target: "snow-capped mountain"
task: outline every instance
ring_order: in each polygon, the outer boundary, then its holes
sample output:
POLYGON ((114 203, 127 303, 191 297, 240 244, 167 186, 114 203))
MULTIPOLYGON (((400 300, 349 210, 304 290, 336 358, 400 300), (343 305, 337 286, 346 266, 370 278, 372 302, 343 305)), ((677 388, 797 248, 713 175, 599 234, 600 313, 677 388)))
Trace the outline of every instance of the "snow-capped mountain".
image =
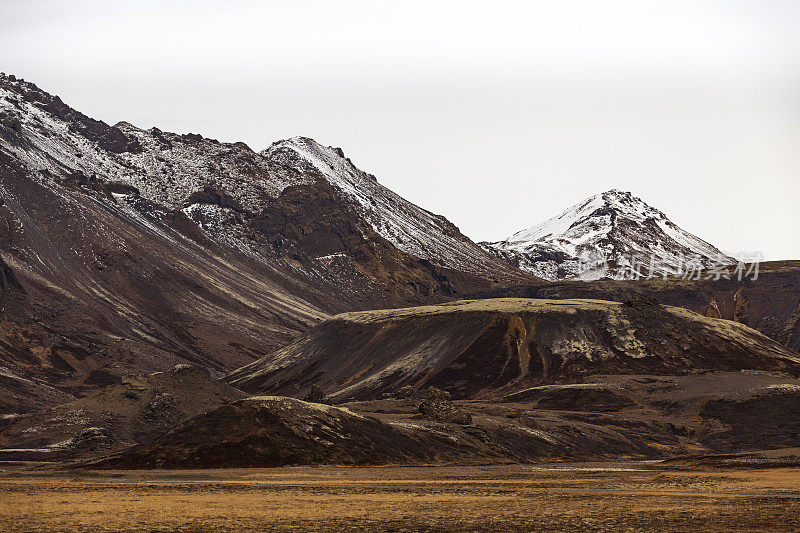
POLYGON ((539 277, 552 281, 570 278, 588 280, 604 278, 623 279, 668 275, 737 262, 712 245, 680 228, 668 219, 664 213, 650 206, 629 192, 611 190, 591 197, 571 207, 560 214, 533 227, 520 231, 503 241, 481 244, 486 250, 539 277))
MULTIPOLYGON (((143 130, 124 122, 112 127, 86 117, 26 82, 7 80, 0 90, 0 105, 9 124, 15 123, 23 134, 21 142, 7 144, 10 151, 44 181, 65 172, 81 172, 95 179, 133 187, 141 198, 167 209, 182 209, 189 217, 203 218, 207 224, 230 217, 230 210, 256 216, 290 186, 311 185, 321 178, 331 185, 364 219, 376 233, 405 253, 444 268, 479 274, 512 273, 493 257, 466 237, 447 219, 420 208, 378 183, 375 176, 357 169, 339 148, 326 147, 309 138, 297 137, 277 142, 260 153, 255 153, 243 143, 222 143, 193 134, 177 135, 154 128, 143 130)), ((230 236, 209 232, 209 237, 223 240, 253 254, 259 254, 245 243, 233 243, 230 236)))
POLYGON ((261 153, 271 162, 281 167, 294 169, 302 176, 319 174, 353 204, 362 217, 369 223, 372 229, 399 249, 415 257, 427 260, 436 265, 459 271, 490 276, 498 273, 498 262, 461 233, 458 228, 445 218, 418 207, 379 183, 374 176, 356 168, 339 148, 326 147, 309 138, 297 137, 282 141, 278 141, 261 153))
POLYGON ((17 280, 0 293, 5 329, 0 330, 0 372, 26 379, 43 378, 77 390, 106 383, 131 370, 153 371, 191 360, 216 371, 230 370, 283 344, 333 312, 438 302, 488 286, 529 281, 533 278, 483 250, 447 220, 410 203, 355 166, 341 151, 301 137, 280 141, 258 153, 242 143, 224 143, 197 135, 138 128, 125 122, 112 126, 84 115, 29 82, 0 74, 0 270, 17 280))

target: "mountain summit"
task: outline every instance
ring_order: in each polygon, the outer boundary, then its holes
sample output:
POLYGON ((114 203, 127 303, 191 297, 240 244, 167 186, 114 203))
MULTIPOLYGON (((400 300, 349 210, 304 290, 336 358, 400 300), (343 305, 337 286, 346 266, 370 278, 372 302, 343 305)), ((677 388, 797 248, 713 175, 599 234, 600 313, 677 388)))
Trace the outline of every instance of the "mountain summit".
POLYGON ((725 255, 714 246, 682 229, 668 219, 664 213, 650 206, 629 192, 613 189, 574 205, 560 214, 533 227, 519 231, 503 241, 482 244, 486 250, 539 277, 550 280, 573 278, 588 280, 601 278, 626 279, 640 276, 677 274, 693 268, 706 268, 714 265, 735 263, 734 259, 725 255))
POLYGON ((87 116, 31 83, 0 72, 0 316, 0 375, 12 376, 19 398, 11 398, 18 412, 64 393, 77 396, 119 381, 126 373, 162 371, 187 361, 218 373, 229 371, 276 349, 334 312, 439 302, 489 286, 529 282, 535 279, 483 250, 444 218, 424 210, 379 184, 375 177, 356 168, 341 150, 301 137, 280 141, 258 153, 243 143, 226 143, 191 133, 179 134, 120 122, 113 126, 87 116))
POLYGON ((497 274, 514 275, 508 268, 498 267, 498 261, 462 234, 457 227, 444 217, 430 212, 406 200, 396 193, 380 184, 374 176, 358 169, 340 148, 327 147, 307 137, 296 137, 274 143, 260 153, 278 166, 295 169, 302 175, 320 175, 350 203, 375 232, 403 252, 444 268, 490 277, 497 274))

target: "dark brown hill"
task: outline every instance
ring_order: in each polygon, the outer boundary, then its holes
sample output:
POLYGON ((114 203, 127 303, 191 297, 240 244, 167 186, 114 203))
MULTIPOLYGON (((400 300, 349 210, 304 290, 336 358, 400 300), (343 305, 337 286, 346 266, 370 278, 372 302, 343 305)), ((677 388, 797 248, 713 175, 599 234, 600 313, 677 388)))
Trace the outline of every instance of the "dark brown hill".
POLYGON ((393 397, 334 406, 281 397, 253 397, 221 407, 182 423, 149 445, 136 447, 94 464, 106 468, 172 468, 269 467, 285 465, 475 464, 564 460, 597 460, 643 458, 667 458, 697 453, 746 452, 799 445, 796 410, 800 407, 800 380, 758 371, 710 372, 677 376, 651 375, 605 375, 589 377, 584 383, 531 387, 500 401, 456 400, 442 399, 442 391, 414 394, 405 389, 393 397), (466 416, 438 417, 427 408, 436 402, 439 412, 459 412, 466 416))
POLYGON ((302 397, 315 384, 336 400, 375 398, 409 385, 415 388, 433 386, 450 392, 455 398, 491 398, 537 384, 576 382, 591 374, 678 374, 703 370, 726 371, 748 369, 800 373, 800 357, 752 329, 734 322, 704 317, 684 309, 643 302, 627 304, 595 300, 490 299, 452 302, 433 306, 342 314, 331 318, 291 344, 230 374, 225 380, 242 390, 302 397))
POLYGON ((243 393, 211 377, 206 370, 188 365, 179 365, 169 370, 147 375, 126 376, 121 383, 108 386, 86 397, 33 413, 7 418, 0 429, 0 460, 34 460, 53 461, 98 456, 139 444, 149 443, 180 422, 243 397, 243 393))
POLYGON ((313 403, 282 397, 253 397, 227 405, 182 424, 149 446, 129 451, 100 463, 106 468, 192 468, 267 467, 312 464, 375 465, 379 464, 433 462, 443 451, 452 453, 456 447, 445 438, 439 438, 439 446, 432 446, 423 435, 406 432, 370 417, 366 417, 344 408, 313 403))

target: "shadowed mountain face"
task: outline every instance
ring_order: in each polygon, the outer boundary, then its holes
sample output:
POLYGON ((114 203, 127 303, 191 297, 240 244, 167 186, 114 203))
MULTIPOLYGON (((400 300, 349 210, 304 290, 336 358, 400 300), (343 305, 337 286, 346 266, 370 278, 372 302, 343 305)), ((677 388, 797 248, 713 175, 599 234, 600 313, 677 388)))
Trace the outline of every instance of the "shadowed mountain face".
POLYGON ((302 396, 315 384, 337 401, 374 398, 409 385, 415 388, 433 386, 449 392, 456 398, 493 398, 536 384, 576 382, 591 374, 679 374, 703 369, 721 371, 751 369, 800 373, 800 357, 752 329, 733 322, 707 318, 688 311, 646 302, 624 304, 595 300, 549 300, 493 299, 454 302, 424 307, 342 314, 324 322, 290 345, 230 374, 225 380, 244 391, 302 396))
MULTIPOLYGON (((178 135, 155 129, 141 130, 123 122, 113 127, 85 116, 32 84, 0 74, 0 244, 2 303, 0 326, 0 371, 16 383, 23 379, 42 380, 72 395, 117 382, 127 371, 160 371, 187 360, 221 374, 269 353, 333 313, 349 310, 421 304, 451 299, 464 292, 533 279, 484 252, 446 220, 413 205, 378 184, 374 177, 357 169, 340 151, 303 138, 279 142, 258 154, 242 143, 226 144, 192 134, 178 135)), ((51 393, 31 387, 30 408, 51 393)), ((10 405, 26 410, 24 387, 10 405)))

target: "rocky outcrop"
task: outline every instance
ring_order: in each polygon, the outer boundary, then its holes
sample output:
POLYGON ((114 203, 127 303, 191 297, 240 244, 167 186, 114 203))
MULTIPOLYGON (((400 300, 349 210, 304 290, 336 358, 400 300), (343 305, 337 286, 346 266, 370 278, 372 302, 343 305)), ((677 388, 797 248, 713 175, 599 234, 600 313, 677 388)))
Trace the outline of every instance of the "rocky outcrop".
POLYGON ((422 402, 419 406, 419 411, 422 417, 428 420, 464 425, 468 425, 472 423, 473 419, 472 414, 465 410, 454 405, 451 400, 437 399, 429 399, 422 402))
MULTIPOLYGON (((0 89, 7 89, 11 95, 7 99, 12 103, 16 103, 18 109, 24 104, 28 104, 45 113, 60 120, 69 125, 70 130, 96 144, 104 150, 114 153, 141 152, 142 148, 136 140, 128 137, 118 128, 88 117, 66 105, 58 96, 51 95, 38 88, 35 84, 19 79, 11 75, 0 74, 0 89)), ((6 120, 0 120, 0 124, 19 134, 23 134, 23 128, 19 117, 5 110, 6 120)))
POLYGON ((800 352, 800 261, 774 261, 760 264, 757 280, 751 275, 739 280, 737 275, 719 279, 701 273, 700 280, 671 277, 667 279, 628 281, 602 280, 587 282, 576 281, 522 286, 485 290, 470 294, 470 297, 490 298, 505 297, 549 298, 589 298, 609 300, 622 302, 644 296, 654 299, 663 304, 682 307, 701 314, 740 322, 777 341, 796 352, 800 352))
POLYGON ((705 370, 732 370, 751 369, 800 373, 800 357, 755 331, 734 322, 707 318, 683 309, 651 304, 624 304, 593 300, 548 300, 498 299, 454 302, 434 306, 341 314, 319 325, 296 342, 228 375, 227 381, 246 391, 303 396, 313 382, 336 400, 376 398, 409 385, 416 388, 434 386, 449 392, 456 398, 489 398, 541 384, 574 382, 590 374, 676 374, 705 370))

